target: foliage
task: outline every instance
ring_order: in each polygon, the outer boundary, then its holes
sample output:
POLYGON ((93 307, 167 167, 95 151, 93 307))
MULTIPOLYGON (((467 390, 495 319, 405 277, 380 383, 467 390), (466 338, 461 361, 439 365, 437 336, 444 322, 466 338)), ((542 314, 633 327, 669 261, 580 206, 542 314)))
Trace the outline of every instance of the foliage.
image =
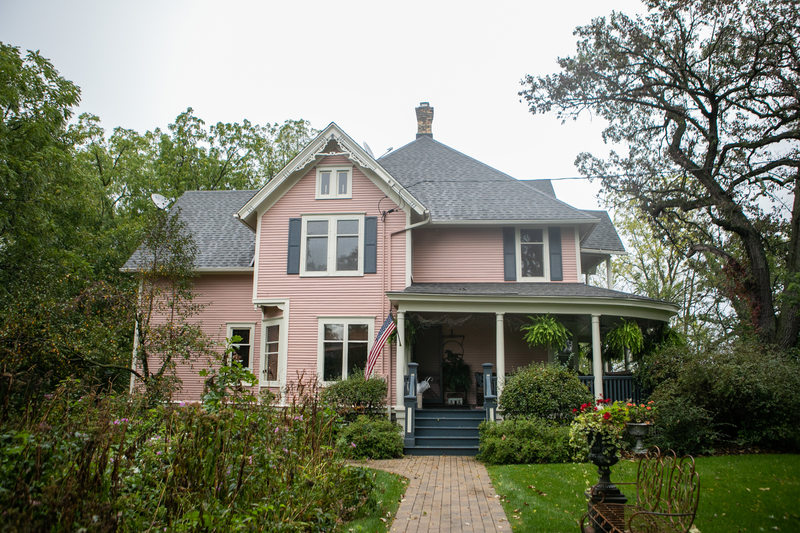
MULTIPOLYGON (((691 345, 699 349, 704 349, 729 336, 734 329, 735 317, 724 297, 715 286, 711 275, 716 266, 715 262, 707 263, 702 255, 686 256, 685 248, 667 239, 660 238, 640 213, 633 209, 618 209, 614 216, 614 225, 630 253, 613 258, 614 282, 624 290, 655 299, 671 302, 680 306, 677 316, 671 322, 674 333, 679 335, 691 345)), ((643 353, 650 351, 646 341, 643 353)), ((614 203, 613 198, 606 198, 607 203, 614 203)))
POLYGON ((385 380, 375 375, 366 380, 362 370, 355 370, 349 374, 347 379, 337 381, 323 389, 322 398, 336 409, 341 416, 351 419, 358 414, 370 413, 374 414, 383 412, 385 405, 388 390, 388 386, 385 380))
POLYGON ((135 366, 132 371, 154 399, 168 399, 177 382, 173 371, 177 361, 213 357, 212 343, 202 330, 200 324, 192 319, 202 308, 194 302, 193 282, 194 278, 194 265, 197 248, 192 237, 181 220, 179 209, 171 212, 161 211, 154 216, 154 224, 146 229, 138 258, 136 276, 139 281, 139 291, 136 315, 136 331, 138 343, 135 353, 135 366))
POLYGON ((658 408, 655 401, 651 400, 646 403, 633 403, 627 402, 626 406, 628 410, 630 423, 639 423, 652 424, 658 412, 658 408))
POLYGON ((387 459, 401 457, 403 450, 403 441, 401 433, 401 426, 385 418, 378 418, 361 415, 357 419, 340 430, 337 440, 337 448, 347 457, 355 459, 369 458, 374 459, 387 459))
POLYGON ((655 431, 651 431, 650 438, 651 443, 663 449, 672 449, 681 454, 704 454, 713 453, 715 444, 719 441, 719 435, 715 429, 715 424, 712 413, 696 403, 693 398, 684 397, 676 390, 662 389, 658 397, 660 409, 655 421, 655 431))
MULTIPOLYGON (((796 496, 800 488, 800 455, 765 455, 735 455, 696 458, 696 467, 699 474, 702 492, 695 523, 696 528, 704 533, 719 533, 732 531, 753 532, 764 530, 800 530, 800 515, 796 510, 796 496)), ((540 532, 568 533, 577 530, 580 517, 586 512, 586 503, 582 493, 598 480, 596 468, 590 464, 554 464, 550 465, 509 465, 488 467, 489 475, 514 532, 540 532)), ((636 479, 636 462, 623 460, 612 468, 612 480, 616 482, 630 482, 636 479)), ((630 485, 618 485, 631 502, 636 497, 630 485)))
POLYGON ((524 340, 530 347, 543 346, 550 350, 563 351, 572 335, 556 318, 549 314, 544 315, 528 316, 529 323, 525 324, 520 328, 524 333, 524 340))
POLYGON ((247 369, 243 368, 239 360, 232 356, 236 354, 233 344, 242 340, 240 336, 236 335, 227 340, 227 346, 220 360, 218 365, 200 371, 199 375, 205 378, 202 402, 204 409, 212 412, 217 411, 227 403, 231 403, 235 405, 245 405, 254 403, 257 399, 253 393, 252 388, 256 386, 258 382, 257 378, 247 369))
POLYGON ((800 318, 800 205, 795 195, 800 178, 800 130, 796 111, 799 103, 800 65, 794 43, 800 41, 800 12, 795 1, 756 0, 708 2, 704 0, 647 0, 648 14, 636 18, 615 12, 576 29, 577 54, 559 59, 560 73, 543 77, 527 76, 522 94, 534 114, 557 110, 560 119, 574 118, 586 110, 609 122, 603 140, 626 145, 626 154, 613 152, 604 160, 582 153, 576 161, 583 174, 601 179, 606 197, 646 215, 655 232, 692 256, 703 255, 697 274, 723 294, 738 316, 741 331, 753 330, 762 341, 787 348, 798 345, 800 318))
POLYGON ((574 456, 579 460, 585 460, 589 451, 589 440, 594 435, 599 435, 605 445, 613 448, 618 456, 621 444, 625 435, 626 425, 630 418, 628 408, 624 402, 599 399, 594 403, 582 404, 570 426, 570 443, 576 451, 574 456))
POLYGON ((374 498, 376 502, 376 509, 371 515, 342 524, 337 530, 344 531, 361 531, 383 533, 389 530, 394 516, 399 506, 408 484, 408 479, 399 475, 379 470, 374 470, 375 480, 374 498))
POLYGON ((604 355, 608 354, 612 357, 623 359, 628 351, 634 356, 640 353, 644 347, 644 339, 642 331, 637 322, 633 321, 628 321, 623 318, 617 325, 607 332, 604 338, 605 348, 603 352, 604 355))
POLYGON ((494 423, 485 422, 480 425, 480 449, 478 459, 490 464, 562 463, 570 461, 571 453, 569 442, 569 429, 550 420, 533 417, 529 418, 516 418, 494 423))
POLYGON ((472 378, 469 366, 463 361, 463 354, 454 353, 450 350, 445 350, 445 356, 442 365, 442 376, 444 387, 446 392, 460 392, 467 393, 472 383, 472 378))
POLYGON ((316 132, 304 120, 288 120, 282 124, 220 123, 208 127, 189 109, 163 132, 159 129, 142 133, 120 127, 105 133, 97 116, 81 115, 76 122, 69 123, 79 99, 80 89, 60 75, 52 63, 36 52, 21 53, 18 48, 0 42, 0 162, 0 294, 0 405, 7 413, 41 399, 68 376, 80 376, 80 387, 112 386, 121 391, 128 386, 137 295, 137 280, 119 270, 141 241, 141 232, 158 225, 151 220, 159 214, 150 199, 152 192, 175 198, 188 189, 253 188, 264 184, 287 163, 316 132))
POLYGON ((655 438, 694 453, 707 451, 713 446, 762 446, 775 449, 800 450, 800 398, 794 393, 800 386, 800 364, 776 349, 753 342, 740 342, 730 346, 722 346, 707 353, 696 353, 675 348, 666 349, 649 356, 640 370, 644 382, 655 388, 651 398, 659 404, 655 438))
POLYGON ((3 110, 0 126, 0 306, 0 404, 6 413, 37 401, 69 375, 81 376, 81 386, 122 386, 129 366, 134 295, 133 284, 117 271, 120 264, 108 261, 122 247, 110 234, 95 202, 98 191, 83 179, 74 164, 74 139, 66 125, 79 98, 79 88, 59 75, 51 63, 36 52, 22 53, 15 47, 0 43, 0 106, 3 110))
POLYGON ((242 408, 226 403, 214 413, 194 406, 162 405, 148 409, 144 403, 131 398, 96 395, 78 396, 72 383, 65 383, 54 397, 26 416, 4 425, 0 434, 0 497, 4 526, 10 529, 106 530, 135 531, 150 529, 178 531, 201 529, 243 531, 256 529, 290 531, 330 531, 336 523, 371 513, 375 508, 374 475, 362 469, 347 467, 333 448, 334 414, 325 409, 311 389, 283 410, 261 403, 242 408))
POLYGON ((552 420, 562 423, 567 423, 573 418, 573 410, 582 404, 592 402, 592 396, 573 371, 561 366, 535 363, 517 371, 506 379, 499 401, 499 407, 505 417, 526 417, 530 416, 552 420))

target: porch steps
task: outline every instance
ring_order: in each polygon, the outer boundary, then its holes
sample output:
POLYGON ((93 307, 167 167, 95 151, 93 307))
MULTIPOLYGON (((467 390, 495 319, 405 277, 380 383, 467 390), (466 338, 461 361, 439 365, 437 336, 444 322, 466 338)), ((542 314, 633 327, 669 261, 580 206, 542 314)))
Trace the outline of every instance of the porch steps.
POLYGON ((479 436, 478 427, 485 417, 485 412, 481 410, 459 409, 418 409, 416 413, 415 428, 415 443, 413 447, 406 447, 403 452, 407 455, 476 455, 479 447, 479 436))

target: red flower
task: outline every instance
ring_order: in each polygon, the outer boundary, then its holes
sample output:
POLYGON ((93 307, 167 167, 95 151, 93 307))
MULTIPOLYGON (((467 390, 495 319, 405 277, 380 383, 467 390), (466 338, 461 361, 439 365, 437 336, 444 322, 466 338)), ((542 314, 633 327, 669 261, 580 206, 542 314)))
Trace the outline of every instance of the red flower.
POLYGON ((611 414, 609 412, 605 412, 603 415, 603 417, 605 420, 609 420, 611 418, 611 414))

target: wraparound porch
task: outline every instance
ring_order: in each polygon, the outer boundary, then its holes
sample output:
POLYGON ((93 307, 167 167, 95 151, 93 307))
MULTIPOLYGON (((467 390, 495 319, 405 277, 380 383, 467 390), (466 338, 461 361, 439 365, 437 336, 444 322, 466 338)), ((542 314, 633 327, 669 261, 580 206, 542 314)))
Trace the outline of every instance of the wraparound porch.
MULTIPOLYGON (((397 310, 398 339, 406 339, 407 326, 418 327, 418 321, 422 322, 438 333, 418 335, 414 342, 399 342, 397 346, 395 406, 398 414, 403 413, 404 379, 409 361, 418 363, 420 379, 433 372, 449 350, 452 354, 461 347, 461 354, 469 369, 471 386, 463 400, 464 405, 479 405, 478 375, 484 363, 492 363, 497 377, 497 395, 501 392, 506 374, 533 361, 548 362, 554 357, 543 349, 530 349, 525 345, 519 327, 529 315, 550 313, 557 316, 573 334, 574 346, 583 343, 591 345, 591 360, 592 388, 598 397, 604 390, 603 360, 601 350, 603 333, 622 317, 639 322, 643 329, 667 322, 677 311, 677 306, 670 303, 582 284, 554 283, 493 283, 459 284, 438 283, 434 284, 415 284, 401 292, 387 294, 397 310)), ((434 393, 430 403, 447 404, 450 398, 440 371, 440 390, 434 393)))

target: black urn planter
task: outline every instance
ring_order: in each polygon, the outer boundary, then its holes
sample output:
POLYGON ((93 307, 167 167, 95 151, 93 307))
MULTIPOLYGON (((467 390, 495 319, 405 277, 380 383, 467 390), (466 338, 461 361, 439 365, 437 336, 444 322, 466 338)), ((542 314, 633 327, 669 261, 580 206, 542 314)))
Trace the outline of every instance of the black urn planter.
MULTIPOLYGON (((619 461, 617 445, 603 441, 602 434, 598 432, 593 432, 588 435, 589 452, 588 456, 590 461, 598 467, 599 480, 597 484, 593 486, 587 495, 589 500, 588 505, 589 517, 593 524, 595 532, 610 530, 610 526, 603 527, 603 524, 595 520, 594 506, 600 504, 627 504, 627 498, 610 479, 611 467, 619 461)), ((614 524, 620 528, 623 524, 614 524)))

